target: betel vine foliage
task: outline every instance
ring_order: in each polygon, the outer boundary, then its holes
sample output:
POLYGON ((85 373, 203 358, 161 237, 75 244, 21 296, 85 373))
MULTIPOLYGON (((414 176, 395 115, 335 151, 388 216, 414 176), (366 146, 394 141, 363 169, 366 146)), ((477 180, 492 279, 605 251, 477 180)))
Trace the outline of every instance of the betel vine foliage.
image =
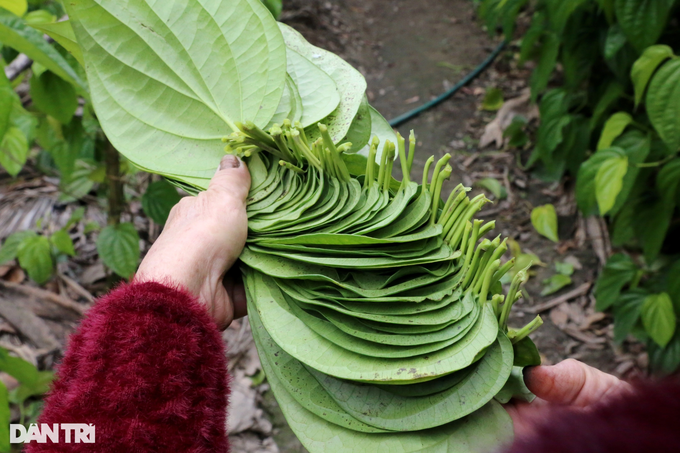
POLYGON ((513 36, 518 14, 530 14, 530 25, 521 38, 519 61, 536 61, 530 82, 533 98, 539 99, 540 121, 534 150, 528 162, 544 179, 559 180, 565 172, 576 178, 576 196, 578 205, 584 215, 602 215, 609 220, 612 244, 624 250, 609 259, 598 281, 595 293, 599 310, 612 310, 615 318, 615 341, 622 342, 630 332, 648 344, 651 370, 669 374, 680 367, 680 329, 676 328, 680 307, 680 249, 676 239, 680 229, 680 70, 680 36, 677 32, 680 19, 680 2, 670 0, 481 0, 478 12, 491 31, 499 24, 508 38, 513 36))
POLYGON ((527 273, 518 271, 505 296, 499 280, 515 262, 501 260, 507 248, 505 240, 484 238, 495 226, 473 218, 487 200, 482 196, 469 199, 465 188, 459 185, 445 201, 441 199, 442 183, 452 174, 448 154, 436 163, 430 157, 420 184, 410 179, 416 139, 397 136, 380 114, 367 104, 365 79, 336 55, 311 45, 293 29, 278 23, 258 0, 180 0, 173 2, 139 2, 135 0, 70 0, 66 5, 84 61, 94 110, 110 142, 136 166, 164 176, 193 193, 206 188, 224 151, 238 155, 247 162, 253 180, 248 200, 249 238, 239 262, 247 291, 251 325, 266 375, 291 427, 310 452, 360 452, 391 449, 404 452, 449 451, 486 451, 512 438, 512 422, 500 404, 513 397, 532 399, 522 380, 521 368, 541 361, 528 335, 541 325, 539 316, 522 329, 510 329, 506 322, 527 273), (391 178, 395 161, 402 167, 403 181, 391 178))

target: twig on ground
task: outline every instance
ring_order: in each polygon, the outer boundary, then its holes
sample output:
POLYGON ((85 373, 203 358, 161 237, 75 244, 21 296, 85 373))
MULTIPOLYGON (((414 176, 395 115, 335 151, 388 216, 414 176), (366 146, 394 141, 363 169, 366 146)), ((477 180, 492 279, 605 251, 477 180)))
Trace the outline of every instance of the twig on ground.
POLYGON ((592 285, 592 282, 586 282, 578 287, 564 294, 542 304, 533 307, 529 307, 525 309, 526 311, 537 314, 559 305, 564 302, 566 302, 583 295, 587 293, 590 289, 592 285))
POLYGON ((73 311, 80 315, 82 315, 89 307, 85 305, 75 302, 69 299, 46 290, 25 285, 17 284, 6 282, 0 280, 0 287, 16 290, 28 295, 37 297, 73 311))
POLYGON ((5 67, 5 74, 10 81, 15 80, 20 74, 31 66, 33 62, 31 59, 24 54, 19 54, 12 62, 5 67))

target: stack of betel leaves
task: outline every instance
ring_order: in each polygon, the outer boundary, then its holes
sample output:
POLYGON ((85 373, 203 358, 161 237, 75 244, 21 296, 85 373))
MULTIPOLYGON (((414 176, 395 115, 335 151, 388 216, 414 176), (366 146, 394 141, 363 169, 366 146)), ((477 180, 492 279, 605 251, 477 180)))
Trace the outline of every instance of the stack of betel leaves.
POLYGON ((299 33, 275 21, 257 0, 183 0, 149 3, 130 0, 72 0, 67 5, 84 57, 94 105, 105 132, 114 145, 137 166, 163 175, 190 191, 205 189, 225 149, 246 161, 253 180, 248 200, 249 238, 239 262, 247 292, 251 326, 266 376, 293 431, 310 452, 346 453, 489 452, 512 440, 512 422, 501 405, 513 398, 533 399, 522 380, 522 367, 541 362, 529 335, 542 323, 538 317, 520 330, 508 329, 507 320, 527 273, 516 269, 505 296, 501 280, 515 262, 502 260, 507 248, 505 240, 484 237, 495 227, 474 217, 488 200, 482 195, 470 199, 461 184, 442 200, 442 186, 452 173, 448 157, 427 160, 423 174, 412 181, 416 138, 402 139, 366 101, 364 77, 339 57, 308 44, 299 33), (394 165, 401 167, 402 181, 392 178, 394 165))

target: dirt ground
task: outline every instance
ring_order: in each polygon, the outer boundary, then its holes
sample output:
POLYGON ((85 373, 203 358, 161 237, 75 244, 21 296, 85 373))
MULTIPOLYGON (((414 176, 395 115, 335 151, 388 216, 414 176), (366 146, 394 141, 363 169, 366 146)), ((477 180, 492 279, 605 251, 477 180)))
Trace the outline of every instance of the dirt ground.
MULTIPOLYGON (((486 72, 447 101, 398 128, 405 137, 414 128, 418 145, 414 173, 422 172, 426 158, 451 153, 452 178, 446 183, 444 196, 460 182, 473 188, 473 196, 482 190, 475 184, 484 177, 499 180, 509 196, 486 206, 480 216, 497 221, 495 233, 514 239, 524 253, 533 253, 544 264, 535 266, 524 297, 515 307, 511 325, 522 326, 539 313, 546 323, 533 336, 547 364, 573 357, 608 372, 625 377, 641 373, 646 368, 646 355, 639 344, 627 341, 622 347, 613 344, 611 318, 595 311, 592 290, 599 269, 610 249, 605 227, 596 219, 582 219, 577 212, 570 179, 559 183, 544 183, 522 168, 531 147, 521 151, 509 149, 493 126, 517 112, 532 120, 529 127, 536 129, 535 108, 527 102, 526 87, 531 68, 517 68, 516 46, 510 45, 486 72), (556 244, 536 233, 530 223, 531 208, 547 203, 553 203, 558 211, 560 243, 556 244), (541 296, 543 280, 555 274, 555 262, 568 262, 574 265, 573 283, 555 294, 541 296), (498 113, 479 110, 486 89, 500 88, 507 104, 498 113)), ((339 54, 362 72, 368 83, 368 100, 389 120, 445 91, 480 63, 499 43, 480 28, 470 0, 391 0, 346 0, 339 2, 319 0, 285 0, 282 20, 300 31, 310 42, 339 54)), ((57 360, 66 335, 73 329, 87 304, 115 283, 98 259, 92 233, 82 230, 72 235, 78 257, 58 265, 59 276, 46 291, 27 285, 18 267, 0 266, 0 315, 9 322, 0 321, 0 344, 44 368, 50 368, 57 360), (24 305, 31 309, 20 314, 13 307, 24 305), (35 347, 28 348, 19 338, 28 339, 35 347)), ((288 427, 262 375, 247 321, 237 321, 223 334, 229 348, 232 389, 229 428, 233 451, 249 453, 301 453, 305 451, 288 427)), ((0 175, 0 240, 16 230, 31 228, 39 218, 49 217, 48 227, 64 225, 74 207, 59 202, 57 183, 28 166, 23 170, 18 183, 0 175)), ((140 202, 132 202, 124 220, 133 221, 140 232, 144 253, 161 230, 142 216, 140 202)), ((81 200, 88 206, 86 220, 105 225, 105 214, 93 196, 81 200)), ((144 174, 138 182, 140 188, 148 184, 149 176, 144 174)))

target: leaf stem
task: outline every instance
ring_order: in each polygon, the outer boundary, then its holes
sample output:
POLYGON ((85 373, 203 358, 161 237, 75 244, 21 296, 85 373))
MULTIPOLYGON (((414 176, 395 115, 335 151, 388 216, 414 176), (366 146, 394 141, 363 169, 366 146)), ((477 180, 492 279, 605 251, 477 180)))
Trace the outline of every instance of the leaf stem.
POLYGON ((539 314, 534 319, 522 328, 515 333, 511 339, 512 344, 515 344, 522 340, 535 331, 542 325, 543 325, 543 321, 539 314))

